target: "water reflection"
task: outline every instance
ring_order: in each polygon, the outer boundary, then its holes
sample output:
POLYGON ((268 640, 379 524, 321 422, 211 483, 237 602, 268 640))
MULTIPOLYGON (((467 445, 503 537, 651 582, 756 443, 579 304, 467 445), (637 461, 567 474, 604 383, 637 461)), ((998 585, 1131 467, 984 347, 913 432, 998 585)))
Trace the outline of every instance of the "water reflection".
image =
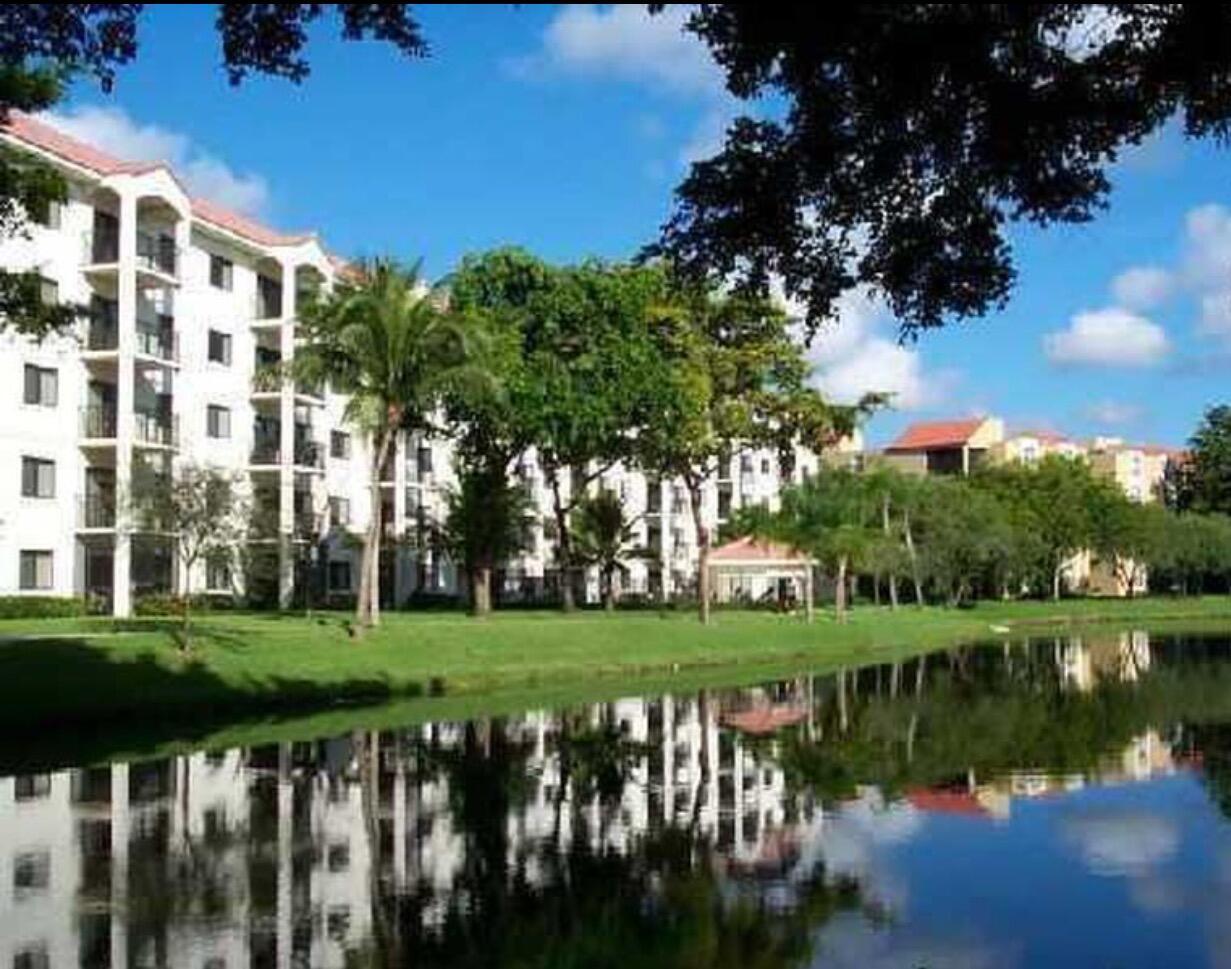
MULTIPOLYGON (((388 965, 752 966, 1040 963, 1116 955, 1122 964, 1146 964, 1155 953, 1121 929, 1092 953, 1050 940, 1045 925, 997 918, 997 900, 1045 915, 1061 902, 1090 924, 1132 908, 1196 920, 1184 940, 1212 931, 1202 912, 1212 898, 1230 899, 1231 845, 1215 807, 1231 807, 1231 660, 1228 639, 1159 637, 1133 633, 962 649, 911 661, 736 690, 620 700, 573 709, 405 729, 0 779, 0 966, 346 967, 388 965), (1121 885, 1126 895, 1112 899, 1098 885, 1121 885), (1228 864, 1195 865, 1193 851, 1228 864)), ((1171 946, 1167 962, 1201 962, 1215 949, 1171 946)))

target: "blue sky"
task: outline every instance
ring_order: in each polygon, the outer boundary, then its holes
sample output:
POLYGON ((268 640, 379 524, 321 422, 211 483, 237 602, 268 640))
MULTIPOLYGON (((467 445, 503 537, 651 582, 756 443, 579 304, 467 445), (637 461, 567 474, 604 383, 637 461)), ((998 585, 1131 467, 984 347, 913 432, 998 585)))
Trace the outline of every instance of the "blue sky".
MULTIPOLYGON (((257 78, 231 89, 222 72, 210 7, 150 5, 142 23, 140 54, 109 95, 80 84, 52 121, 125 157, 170 160, 195 190, 287 229, 317 229, 332 248, 346 255, 385 253, 423 259, 429 275, 443 275, 464 252, 507 243, 519 243, 552 260, 629 256, 652 237, 669 210, 671 191, 689 160, 712 150, 735 106, 721 89, 718 72, 701 46, 679 33, 675 15, 649 20, 639 7, 417 6, 434 53, 428 60, 410 62, 381 44, 336 41, 332 22, 312 31, 312 76, 302 85, 257 78)), ((1017 425, 1176 444, 1185 441, 1206 405, 1226 399, 1231 363, 1231 197, 1226 178, 1231 155, 1167 131, 1117 164, 1110 210, 1089 225, 1015 231, 1021 280, 1004 311, 898 346, 893 323, 874 298, 855 293, 812 351, 821 385, 840 398, 868 388, 894 390, 900 408, 871 422, 869 439, 881 443, 912 418, 994 413, 1017 425)))

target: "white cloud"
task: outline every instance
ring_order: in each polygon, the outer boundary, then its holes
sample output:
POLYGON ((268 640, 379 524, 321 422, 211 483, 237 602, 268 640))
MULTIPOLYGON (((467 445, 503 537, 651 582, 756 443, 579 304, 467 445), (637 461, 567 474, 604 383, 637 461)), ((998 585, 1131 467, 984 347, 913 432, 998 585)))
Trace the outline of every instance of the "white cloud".
POLYGON ((153 125, 140 125, 119 108, 85 106, 65 113, 51 112, 41 115, 42 120, 67 134, 127 161, 165 162, 176 172, 190 192, 247 215, 257 216, 263 213, 269 202, 269 188, 263 177, 250 173, 237 173, 221 159, 194 144, 189 136, 153 125))
POLYGON ((1141 405, 1105 399, 1090 404, 1084 408, 1083 415, 1088 419, 1102 425, 1115 426, 1139 423, 1145 413, 1145 409, 1141 405))
POLYGON ((1135 310, 1147 310, 1157 306, 1166 301, 1172 292, 1174 281, 1171 273, 1165 269, 1155 266, 1136 266, 1124 271, 1114 279, 1111 285, 1112 294, 1118 305, 1135 310))
POLYGON ((712 157, 718 153, 724 145, 727 128, 739 113, 737 106, 733 99, 725 99, 714 104, 705 111, 678 153, 678 159, 681 165, 686 167, 694 162, 712 157))
POLYGON ((1080 312, 1073 316, 1068 328, 1044 336, 1044 351, 1052 363, 1062 365, 1088 365, 1112 367, 1145 367, 1159 363, 1170 353, 1171 346, 1164 329, 1148 319, 1119 307, 1108 307, 1103 309, 1080 312))
POLYGON ((1169 860, 1175 853, 1179 844, 1179 834, 1172 820, 1149 812, 1109 809, 1095 811, 1071 817, 1063 822, 1063 832, 1077 847, 1089 869, 1098 875, 1119 875, 1143 873, 1169 860))
POLYGON ((644 5, 579 5, 565 5, 543 31, 540 48, 530 55, 508 60, 507 65, 516 76, 527 78, 565 76, 612 80, 638 85, 655 94, 695 103, 701 110, 693 128, 675 154, 674 163, 682 167, 716 154, 723 144, 728 124, 738 115, 741 103, 726 91, 723 73, 703 41, 683 29, 689 14, 688 5, 667 5, 661 13, 651 16, 644 5))
POLYGON ((693 96, 722 90, 722 74, 702 41, 682 30, 689 13, 685 6, 667 5, 661 14, 650 15, 644 5, 577 5, 564 6, 545 30, 540 52, 513 62, 514 69, 525 75, 558 73, 633 81, 672 93, 693 96))
POLYGON ((895 326, 883 303, 863 290, 849 292, 840 300, 836 322, 817 333, 808 355, 815 368, 814 380, 818 387, 839 402, 852 403, 868 392, 892 393, 892 406, 898 410, 913 411, 937 406, 945 401, 960 377, 954 370, 928 372, 921 354, 916 348, 899 344, 892 338, 895 326))

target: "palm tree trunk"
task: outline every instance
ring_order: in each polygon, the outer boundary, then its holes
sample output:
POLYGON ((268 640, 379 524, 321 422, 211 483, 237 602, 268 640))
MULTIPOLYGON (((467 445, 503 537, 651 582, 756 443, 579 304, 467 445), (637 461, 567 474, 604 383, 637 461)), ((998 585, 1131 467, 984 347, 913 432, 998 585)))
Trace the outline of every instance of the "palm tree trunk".
POLYGON ((698 615, 701 623, 706 626, 710 621, 710 579, 709 570, 710 532, 703 520, 701 491, 700 484, 691 478, 686 478, 686 485, 688 490, 690 506, 695 527, 698 547, 698 615))
POLYGON ((370 521, 366 531, 361 561, 360 580, 356 609, 356 618, 360 628, 368 628, 379 624, 379 564, 381 533, 381 512, 382 508, 380 483, 381 471, 386 459, 393 436, 393 428, 386 426, 378 433, 370 470, 369 490, 370 496, 370 521))
POLYGON ((603 582, 604 586, 604 609, 608 612, 614 612, 616 603, 615 588, 615 571, 613 567, 609 566, 604 570, 603 582))
POLYGON ((489 616, 492 610, 491 589, 492 568, 485 564, 475 567, 473 574, 471 594, 472 598, 472 614, 479 617, 489 616))
POLYGON ((847 557, 844 555, 839 557, 835 588, 835 617, 840 622, 845 622, 847 613, 847 557))
POLYGON ((553 514, 557 529, 556 555, 559 566, 561 589, 561 607, 564 612, 569 613, 575 611, 576 605, 573 582, 573 569, 571 535, 568 518, 568 508, 561 499, 558 467, 550 460, 546 465, 546 473, 550 483, 553 503, 553 514))
POLYGON ((917 552, 914 542, 910 519, 909 511, 903 511, 904 540, 910 564, 915 595, 915 605, 921 608, 924 603, 923 591, 917 552))
MULTIPOLYGON (((888 589, 891 610, 896 611, 899 605, 897 582, 897 576, 893 566, 887 571, 888 589)), ((884 495, 882 502, 882 531, 887 536, 891 533, 890 522, 890 504, 888 495, 884 495)))

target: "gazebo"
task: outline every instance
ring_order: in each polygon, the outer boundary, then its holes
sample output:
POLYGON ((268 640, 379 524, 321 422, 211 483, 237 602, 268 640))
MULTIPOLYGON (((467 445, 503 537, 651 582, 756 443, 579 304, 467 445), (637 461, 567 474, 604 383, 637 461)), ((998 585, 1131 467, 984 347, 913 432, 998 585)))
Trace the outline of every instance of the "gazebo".
POLYGON ((769 597, 777 601, 802 600, 809 617, 812 613, 814 560, 798 550, 781 544, 743 536, 712 550, 709 556, 710 585, 718 602, 759 601, 769 597))

